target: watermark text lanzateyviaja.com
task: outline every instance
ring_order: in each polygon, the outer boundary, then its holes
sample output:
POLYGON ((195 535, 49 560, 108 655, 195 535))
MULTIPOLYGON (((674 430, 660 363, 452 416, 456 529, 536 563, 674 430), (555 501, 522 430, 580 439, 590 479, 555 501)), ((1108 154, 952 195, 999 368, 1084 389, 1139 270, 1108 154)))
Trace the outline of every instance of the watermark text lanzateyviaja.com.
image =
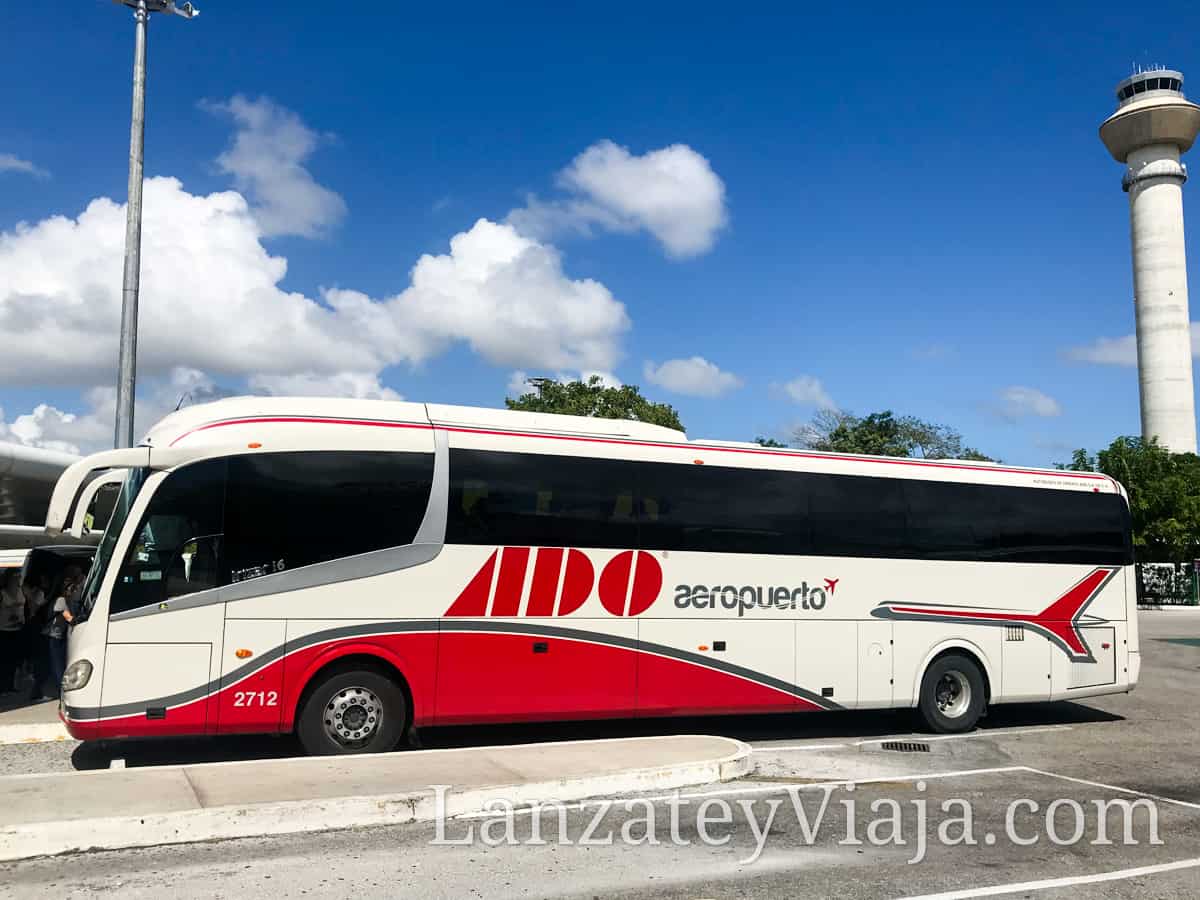
POLYGON ((566 804, 554 800, 518 805, 503 799, 490 800, 481 813, 460 820, 446 815, 447 785, 435 785, 435 845, 526 845, 593 846, 657 844, 723 846, 730 843, 736 830, 744 825, 754 839, 753 851, 738 864, 754 864, 762 854, 771 836, 783 833, 809 847, 830 839, 839 846, 912 847, 911 865, 924 861, 930 842, 946 846, 993 846, 1003 840, 1014 846, 1033 846, 1045 840, 1056 846, 1164 844, 1159 835, 1157 805, 1147 798, 1080 801, 1063 797, 1044 804, 1029 798, 1017 798, 1006 804, 1002 829, 985 829, 977 823, 972 802, 954 797, 938 801, 925 797, 926 782, 918 780, 914 786, 918 796, 901 801, 886 797, 859 800, 853 783, 810 790, 787 788, 785 797, 727 800, 721 797, 689 798, 677 792, 669 797, 613 799, 566 804), (837 822, 826 820, 836 806, 837 822), (796 829, 780 830, 791 823, 796 829))

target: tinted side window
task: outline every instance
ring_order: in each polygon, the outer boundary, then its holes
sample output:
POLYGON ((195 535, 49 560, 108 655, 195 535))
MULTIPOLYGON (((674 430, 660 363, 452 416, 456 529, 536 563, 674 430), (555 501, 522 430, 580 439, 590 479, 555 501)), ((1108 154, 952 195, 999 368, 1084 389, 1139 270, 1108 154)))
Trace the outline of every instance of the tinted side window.
POLYGON ((811 542, 807 497, 794 473, 694 465, 637 463, 640 492, 640 547, 648 549, 672 549, 688 551, 796 555, 807 553, 811 542))
POLYGON ((151 499, 117 578, 110 602, 110 613, 117 613, 218 586, 222 583, 223 512, 226 489, 226 459, 215 459, 187 465, 168 475, 151 499))
POLYGON ((448 542, 474 544, 669 549, 701 552, 975 561, 1124 564, 1131 561, 1127 507, 1119 495, 878 477, 771 471, 664 463, 642 463, 559 456, 459 450, 452 452, 448 542))
POLYGON ((636 547, 636 529, 634 517, 634 466, 627 462, 589 458, 467 450, 451 451, 449 511, 447 543, 612 548, 636 547))
POLYGON ((1125 564, 1131 561, 1126 503, 1117 495, 1073 491, 913 481, 905 482, 914 541, 922 558, 1018 562, 1046 562, 1092 564, 1125 564))
POLYGON ((797 476, 803 491, 808 494, 813 539, 811 553, 818 556, 854 556, 896 558, 913 557, 914 550, 909 532, 909 515, 901 481, 889 478, 833 475, 806 473, 797 476))
POLYGON ((371 551, 410 544, 426 511, 432 479, 433 454, 394 452, 307 451, 236 456, 229 459, 229 484, 226 517, 227 571, 232 582, 371 551))

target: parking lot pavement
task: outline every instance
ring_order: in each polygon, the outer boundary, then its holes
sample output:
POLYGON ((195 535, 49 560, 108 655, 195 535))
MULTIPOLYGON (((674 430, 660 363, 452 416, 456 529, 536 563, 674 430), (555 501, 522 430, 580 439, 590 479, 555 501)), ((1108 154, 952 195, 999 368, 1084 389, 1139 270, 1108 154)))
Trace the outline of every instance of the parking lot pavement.
MULTIPOLYGON (((816 786, 782 788, 748 782, 683 792, 673 803, 681 810, 673 827, 670 799, 659 796, 647 804, 590 802, 541 815, 535 841, 531 816, 514 816, 508 838, 501 818, 449 821, 439 838, 468 844, 439 844, 436 824, 87 855, 83 858, 35 860, 0 870, 15 896, 32 896, 55 884, 57 890, 96 893, 119 887, 124 897, 158 897, 165 891, 182 898, 267 890, 273 895, 345 896, 350 893, 413 893, 425 897, 489 896, 724 897, 837 896, 841 898, 979 896, 971 890, 1015 886, 1022 896, 1063 884, 1064 896, 1194 898, 1200 862, 1200 810, 1161 802, 1157 809, 1157 845, 1147 809, 1133 809, 1131 828, 1138 845, 1121 846, 1123 819, 1119 809, 1106 812, 1107 845, 1098 845, 1094 801, 1111 802, 1112 791, 1019 770, 905 779, 832 787, 816 786), (1016 800, 1037 804, 1040 812, 1067 797, 1083 809, 1083 840, 1065 847, 1053 843, 1043 815, 1022 813, 1014 818, 1014 835, 1031 846, 1019 846, 1006 836, 1007 808, 1016 800), (949 817, 940 810, 948 800, 970 803, 973 844, 945 845, 935 837, 949 817), (897 839, 876 847, 869 829, 893 803, 900 811, 897 839), (916 805, 922 801, 930 817, 922 844, 916 805), (793 806, 793 796, 814 832, 810 841, 793 806), (654 843, 625 844, 621 829, 640 842, 653 833, 654 843), (730 817, 721 816, 720 799, 730 804, 730 817), (700 805, 707 804, 705 824, 700 825, 700 805), (770 819, 771 801, 782 801, 770 819)), ((1055 840, 1069 840, 1075 825, 1066 807, 1056 815, 1055 840)))
POLYGON ((0 868, 0 883, 21 897, 48 889, 98 891, 118 886, 127 896, 160 896, 165 889, 184 898, 253 890, 339 897, 350 891, 408 891, 431 897, 488 896, 771 897, 797 895, 847 898, 984 896, 1193 898, 1200 883, 1200 754, 1195 743, 1200 730, 1200 614, 1149 611, 1141 615, 1142 678, 1136 692, 1086 702, 996 707, 976 733, 950 738, 912 733, 911 717, 902 712, 442 730, 426 735, 427 746, 471 746, 631 734, 705 731, 743 739, 754 747, 755 772, 736 783, 685 790, 683 801, 652 795, 648 804, 614 797, 590 843, 581 839, 603 803, 542 815, 544 844, 529 843, 531 815, 513 814, 513 843, 495 819, 486 844, 480 819, 446 822, 443 838, 462 839, 475 826, 467 844, 437 844, 435 825, 419 825, 98 854, 65 860, 35 860, 0 868), (938 836, 945 801, 969 803, 978 844, 944 844, 938 836), (905 844, 871 842, 865 830, 894 804, 903 811, 898 830, 905 844), (730 819, 705 823, 704 833, 725 843, 700 840, 699 807, 717 800, 729 805, 730 819), (825 818, 810 840, 793 804, 813 817, 827 791, 825 818), (921 828, 915 814, 921 800, 926 810, 924 858, 912 864, 921 828), (1130 821, 1135 844, 1124 844, 1122 810, 1115 800, 1133 803, 1130 821), (892 738, 926 745, 929 749, 885 750, 881 741, 892 738), (1099 802, 1103 804, 1109 844, 1098 843, 1099 802), (1019 845, 1005 831, 1010 808, 1024 800, 1013 815, 1019 845), (853 818, 861 844, 846 843, 847 820, 853 818), (682 803, 677 836, 671 833, 670 809, 682 803), (1079 841, 1069 841, 1077 810, 1084 828, 1079 841), (765 816, 772 799, 780 809, 768 826, 765 816), (656 810, 646 842, 648 808, 656 810), (1161 843, 1152 843, 1151 820, 1161 843), (767 836, 753 861, 760 834, 767 836))

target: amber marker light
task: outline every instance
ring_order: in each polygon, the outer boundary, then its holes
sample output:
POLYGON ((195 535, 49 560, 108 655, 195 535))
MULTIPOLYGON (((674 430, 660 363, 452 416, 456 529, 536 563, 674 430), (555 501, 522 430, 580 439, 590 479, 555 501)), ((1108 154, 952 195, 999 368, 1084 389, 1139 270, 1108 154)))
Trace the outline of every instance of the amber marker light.
POLYGON ((258 449, 262 447, 262 444, 259 442, 252 442, 247 445, 249 449, 258 449))
POLYGON ((235 656, 239 659, 245 659, 250 657, 253 655, 253 651, 245 648, 240 648, 235 651, 235 656))

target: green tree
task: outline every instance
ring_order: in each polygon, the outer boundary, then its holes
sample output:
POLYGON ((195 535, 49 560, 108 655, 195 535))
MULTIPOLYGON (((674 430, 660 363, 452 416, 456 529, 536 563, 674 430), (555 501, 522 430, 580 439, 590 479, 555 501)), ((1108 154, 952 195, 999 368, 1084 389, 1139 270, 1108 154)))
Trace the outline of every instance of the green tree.
POLYGON ((676 410, 668 404, 651 401, 641 395, 639 387, 635 385, 623 385, 619 387, 606 387, 599 376, 592 375, 587 381, 561 382, 547 378, 535 378, 528 381, 535 389, 515 399, 505 398, 507 409, 526 411, 642 421, 682 431, 683 427, 676 410))
POLYGON ((1140 562, 1181 562, 1200 558, 1200 457, 1191 453, 1173 454, 1153 440, 1147 441, 1138 437, 1119 437, 1107 448, 1093 456, 1083 449, 1074 451, 1071 462, 1061 468, 1077 471, 1098 471, 1115 479, 1125 487, 1129 497, 1135 553, 1140 562))
POLYGON ((947 425, 926 422, 912 416, 897 417, 890 409, 860 417, 840 410, 820 410, 808 425, 802 427, 796 434, 797 441, 808 448, 823 451, 900 457, 991 460, 978 450, 964 445, 961 434, 947 425))
POLYGON ((765 448, 786 448, 787 445, 773 438, 759 436, 754 439, 754 443, 755 443, 765 448))

